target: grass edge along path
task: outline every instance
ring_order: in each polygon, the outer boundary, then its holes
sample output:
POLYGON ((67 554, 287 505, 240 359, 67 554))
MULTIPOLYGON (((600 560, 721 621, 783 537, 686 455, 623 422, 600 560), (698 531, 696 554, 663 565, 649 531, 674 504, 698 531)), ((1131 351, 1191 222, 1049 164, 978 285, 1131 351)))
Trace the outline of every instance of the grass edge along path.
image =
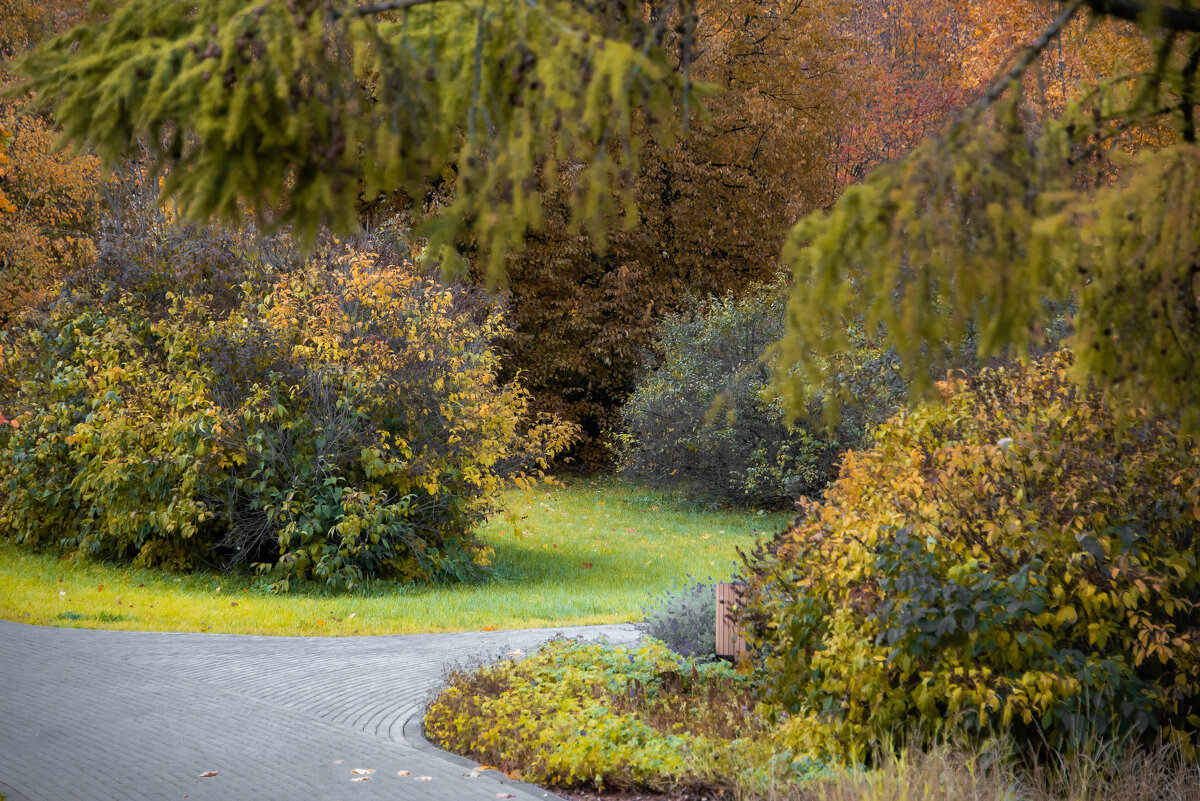
POLYGON ((495 551, 496 576, 484 583, 425 587, 378 582, 355 592, 332 593, 321 587, 306 587, 284 594, 270 593, 266 581, 249 573, 171 572, 65 558, 54 552, 32 553, 0 539, 0 618, 39 625, 111 629, 314 636, 419 633, 618 623, 634 620, 650 594, 672 588, 689 576, 725 579, 737 568, 736 548, 748 548, 762 532, 772 532, 786 522, 786 515, 746 511, 708 511, 672 497, 611 478, 573 479, 567 485, 506 493, 501 510, 483 527, 482 536, 495 551))

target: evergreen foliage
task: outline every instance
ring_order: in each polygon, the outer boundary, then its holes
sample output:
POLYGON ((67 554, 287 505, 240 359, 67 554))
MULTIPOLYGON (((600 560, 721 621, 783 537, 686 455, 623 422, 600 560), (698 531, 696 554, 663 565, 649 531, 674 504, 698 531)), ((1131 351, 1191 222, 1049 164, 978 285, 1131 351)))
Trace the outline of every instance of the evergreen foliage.
MULTIPOLYGON (((807 379, 820 371, 823 357, 846 349, 845 323, 862 323, 897 352, 917 392, 930 391, 930 377, 949 364, 949 346, 972 340, 982 358, 1028 353, 1043 340, 1050 307, 1074 306, 1075 377, 1095 380, 1122 405, 1179 413, 1190 428, 1200 424, 1200 271, 1196 268, 1200 246, 1198 156, 1194 119, 1200 46, 1196 11, 1136 14, 1155 53, 1148 65, 1124 65, 1129 72, 1095 81, 1059 115, 1039 114, 1036 78, 1041 56, 1085 3, 1066 3, 1057 19, 962 121, 903 160, 876 170, 864 184, 849 188, 828 214, 813 214, 794 227, 784 256, 796 273, 779 376, 800 406, 809 392, 807 379), (1133 159, 1124 152, 1128 130, 1174 122, 1174 135, 1133 159)), ((1128 3, 1088 3, 1095 11, 1128 16, 1128 3)))
POLYGON ((67 139, 91 146, 109 166, 144 145, 166 177, 164 190, 192 220, 215 216, 240 221, 248 210, 266 220, 293 224, 302 240, 310 243, 321 224, 339 233, 356 229, 359 201, 401 190, 419 204, 431 183, 452 182, 458 189, 427 230, 434 255, 451 260, 466 227, 495 279, 505 252, 542 220, 536 174, 557 175, 557 162, 579 166, 570 197, 571 217, 602 238, 602 220, 621 210, 635 216, 628 197, 628 177, 636 168, 640 141, 631 134, 631 120, 644 109, 669 126, 676 99, 689 93, 660 43, 668 24, 691 28, 690 4, 675 1, 647 20, 634 2, 581 3, 570 0, 453 0, 356 5, 352 0, 266 0, 258 5, 238 0, 128 0, 94 6, 105 15, 44 43, 19 64, 40 105, 51 105, 67 139))

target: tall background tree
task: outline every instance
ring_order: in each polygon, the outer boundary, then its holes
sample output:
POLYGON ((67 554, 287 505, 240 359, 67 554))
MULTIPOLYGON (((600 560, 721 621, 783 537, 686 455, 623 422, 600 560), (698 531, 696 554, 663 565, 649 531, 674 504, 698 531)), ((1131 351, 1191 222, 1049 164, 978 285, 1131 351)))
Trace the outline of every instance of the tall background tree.
POLYGON ((772 277, 780 268, 778 258, 787 229, 798 216, 827 202, 833 189, 830 145, 835 131, 858 123, 844 66, 855 42, 838 28, 851 6, 842 0, 713 0, 698 4, 694 43, 675 37, 667 42, 676 54, 690 46, 692 78, 707 89, 704 113, 693 105, 688 133, 681 138, 663 135, 661 118, 644 116, 635 123, 638 135, 646 138, 639 169, 629 184, 642 224, 630 230, 615 226, 600 249, 594 237, 572 231, 567 205, 552 192, 546 228, 527 237, 526 247, 505 263, 511 303, 515 334, 506 342, 509 371, 520 371, 540 407, 583 425, 585 437, 572 452, 581 465, 593 468, 609 461, 606 434, 619 426, 619 407, 630 392, 661 320, 699 297, 737 292, 772 277))

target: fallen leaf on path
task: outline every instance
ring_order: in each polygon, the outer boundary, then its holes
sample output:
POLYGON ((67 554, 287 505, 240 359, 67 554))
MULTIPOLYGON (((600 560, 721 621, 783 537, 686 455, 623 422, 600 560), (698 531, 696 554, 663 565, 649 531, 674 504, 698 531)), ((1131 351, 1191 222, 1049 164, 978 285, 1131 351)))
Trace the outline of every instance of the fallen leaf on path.
POLYGON ((516 796, 510 793, 496 793, 496 797, 500 799, 512 799, 516 797, 516 796))
POLYGON ((523 652, 519 649, 511 651, 507 652, 506 651, 506 655, 521 655, 523 652))
POLYGON ((214 777, 218 775, 218 771, 206 771, 199 774, 199 777, 202 778, 214 777))
POLYGON ((352 769, 352 773, 356 775, 367 775, 374 774, 376 770, 370 769, 352 769))
POLYGON ((421 776, 416 778, 417 781, 431 781, 432 777, 430 776, 421 776))
POLYGON ((337 760, 332 763, 336 765, 344 764, 344 760, 337 760))
POLYGON ((360 777, 353 778, 349 781, 356 782, 366 782, 372 779, 368 776, 358 776, 360 777))
POLYGON ((488 770, 497 771, 500 769, 494 766, 484 765, 478 765, 475 770, 483 771, 488 770))
POLYGON ((471 772, 463 773, 464 777, 471 778, 478 778, 481 774, 477 771, 469 771, 471 772))
POLYGON ((397 771, 397 775, 403 777, 407 776, 411 776, 410 771, 404 770, 400 770, 402 771, 397 771))

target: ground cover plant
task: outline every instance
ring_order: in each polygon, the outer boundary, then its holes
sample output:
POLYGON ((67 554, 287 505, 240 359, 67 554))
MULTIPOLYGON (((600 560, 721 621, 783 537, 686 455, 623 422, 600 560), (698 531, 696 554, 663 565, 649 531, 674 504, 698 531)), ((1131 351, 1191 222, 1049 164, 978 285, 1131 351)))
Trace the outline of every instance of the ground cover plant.
POLYGON ((730 512, 713 513, 670 496, 611 479, 573 479, 565 486, 506 491, 501 495, 500 512, 477 532, 481 541, 494 551, 492 576, 486 581, 427 586, 374 580, 352 591, 334 590, 317 582, 295 582, 287 594, 270 591, 271 580, 244 570, 177 572, 62 556, 55 550, 37 552, 0 541, 0 618, 44 625, 111 629, 200 631, 282 635, 331 636, 612 623, 637 620, 649 594, 670 590, 688 573, 726 578, 737 566, 736 548, 749 548, 757 537, 782 525, 784 517, 730 512))
POLYGON ((523 660, 502 662, 475 672, 455 672, 425 715, 425 733, 434 743, 537 783, 615 789, 647 788, 660 791, 679 785, 726 786, 741 758, 729 744, 763 731, 761 722, 744 710, 753 703, 750 683, 724 663, 705 663, 681 658, 653 640, 631 648, 556 639, 523 660))
POLYGON ((1051 750, 1024 756, 1011 740, 993 739, 971 746, 943 743, 897 747, 892 740, 877 740, 869 765, 840 766, 789 751, 757 704, 753 678, 723 663, 703 663, 680 657, 652 639, 634 647, 556 639, 533 655, 475 670, 455 670, 426 713, 425 733, 434 743, 520 778, 588 798, 637 791, 663 794, 663 799, 719 798, 787 801, 1200 801, 1200 767, 1177 749, 1160 743, 1146 747, 1118 741, 1091 740, 1069 754, 1051 750))

